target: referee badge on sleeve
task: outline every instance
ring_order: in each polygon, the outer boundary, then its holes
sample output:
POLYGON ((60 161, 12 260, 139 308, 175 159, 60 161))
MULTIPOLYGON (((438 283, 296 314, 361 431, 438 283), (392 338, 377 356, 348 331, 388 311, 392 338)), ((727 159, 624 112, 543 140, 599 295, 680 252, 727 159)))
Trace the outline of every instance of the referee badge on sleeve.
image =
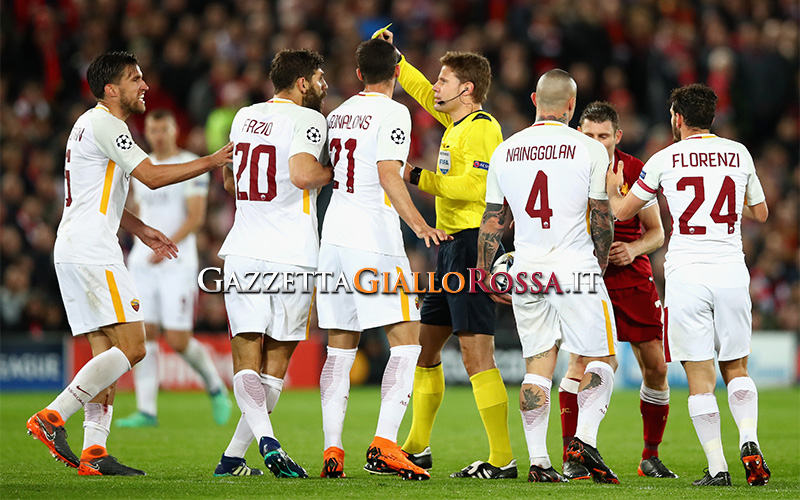
POLYGON ((446 150, 440 150, 439 153, 438 167, 442 174, 447 174, 451 167, 451 158, 450 151, 446 150))

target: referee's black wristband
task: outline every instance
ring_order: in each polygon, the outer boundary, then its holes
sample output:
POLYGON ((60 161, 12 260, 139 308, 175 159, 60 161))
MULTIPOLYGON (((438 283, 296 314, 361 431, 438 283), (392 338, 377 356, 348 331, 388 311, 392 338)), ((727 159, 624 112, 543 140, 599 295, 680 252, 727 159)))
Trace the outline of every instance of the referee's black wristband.
POLYGON ((418 185, 420 180, 420 179, 423 169, 419 167, 412 167, 412 170, 410 174, 410 183, 414 185, 418 185))

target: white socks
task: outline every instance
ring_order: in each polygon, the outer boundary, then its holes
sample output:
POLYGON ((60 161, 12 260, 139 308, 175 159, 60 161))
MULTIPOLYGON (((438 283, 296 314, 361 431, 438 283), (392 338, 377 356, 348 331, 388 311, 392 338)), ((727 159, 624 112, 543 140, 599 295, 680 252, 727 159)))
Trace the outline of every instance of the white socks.
POLYGON ((539 375, 531 374, 525 374, 521 391, 520 411, 522 418, 523 426, 529 453, 530 464, 546 469, 552 466, 547 449, 546 440, 548 427, 550 406, 550 396, 552 381, 539 375))
POLYGON ((263 437, 274 437, 273 429, 267 412, 265 391, 262 386, 260 376, 253 370, 248 369, 240 371, 233 376, 233 392, 238 405, 242 412, 247 424, 256 440, 260 440, 263 437))
POLYGON ((375 436, 384 438, 392 442, 396 442, 398 430, 401 424, 408 405, 413 388, 414 376, 416 365, 421 349, 421 345, 401 345, 390 348, 390 356, 384 372, 381 388, 381 406, 375 436))
POLYGON ((117 347, 112 348, 94 357, 85 364, 67 387, 47 408, 58 412, 63 420, 65 421, 98 394, 105 389, 131 368, 129 361, 123 352, 117 347))
POLYGON ((198 373, 205 383, 207 391, 212 395, 222 391, 227 394, 227 389, 216 368, 210 355, 205 347, 197 340, 191 336, 185 350, 178 354, 198 373))
POLYGON ((342 434, 350 387, 350 379, 349 375, 357 353, 357 348, 351 349, 342 349, 327 347, 327 357, 320 376, 320 390, 324 438, 324 449, 334 446, 343 449, 342 434))
POLYGON ((655 405, 664 406, 669 405, 670 395, 670 391, 668 387, 664 392, 649 388, 642 382, 640 389, 640 399, 641 401, 655 405))
POLYGON ((84 435, 83 448, 84 450, 92 446, 101 446, 105 448, 108 435, 109 435, 111 422, 113 413, 113 406, 99 403, 87 403, 84 407, 84 414, 85 414, 83 426, 84 430, 84 435))
POLYGON ((157 416, 157 401, 159 386, 159 367, 158 363, 159 355, 159 345, 158 341, 147 341, 145 345, 146 347, 146 355, 136 366, 133 373, 137 406, 137 411, 153 416, 157 416))
POLYGON ((739 430, 740 437, 739 444, 740 449, 747 442, 753 441, 758 445, 757 429, 758 411, 758 395, 756 387, 754 383, 750 377, 738 377, 731 380, 727 387, 729 407, 733 417, 739 430))
MULTIPOLYGON (((236 428, 233 436, 224 454, 226 457, 232 457, 243 458, 251 442, 254 442, 254 436, 243 414, 242 414, 236 428)), ((284 380, 262 373, 261 378, 262 387, 265 393, 265 404, 268 414, 271 414, 277 404, 280 395, 282 391, 284 380)))
POLYGON ((263 373, 260 375, 262 386, 265 392, 265 403, 268 414, 271 414, 276 406, 282 391, 284 380, 263 373))
POLYGON ((593 447, 597 448, 597 435, 600 423, 605 416, 612 394, 614 382, 614 371, 609 364, 599 361, 592 361, 587 366, 581 385, 588 379, 588 384, 578 392, 578 409, 579 407, 577 426, 575 437, 593 447))
POLYGON ((713 393, 704 393, 690 396, 688 400, 688 409, 698 437, 707 457, 709 474, 713 477, 722 471, 727 471, 728 467, 724 457, 721 438, 719 410, 716 399, 713 393))

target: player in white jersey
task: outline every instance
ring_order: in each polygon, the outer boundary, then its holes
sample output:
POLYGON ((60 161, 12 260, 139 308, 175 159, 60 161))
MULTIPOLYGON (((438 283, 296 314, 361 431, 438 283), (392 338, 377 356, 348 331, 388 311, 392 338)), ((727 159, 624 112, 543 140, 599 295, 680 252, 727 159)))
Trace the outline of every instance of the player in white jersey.
MULTIPOLYGON (((118 427, 145 427, 158 425, 157 412, 157 401, 159 385, 159 338, 163 327, 166 343, 185 360, 203 380, 211 398, 214 420, 220 425, 227 423, 231 414, 231 404, 226 387, 205 347, 192 336, 193 319, 197 293, 198 257, 195 232, 204 224, 210 174, 205 174, 193 179, 153 191, 137 180, 132 179, 133 203, 141 219, 167 233, 179 248, 178 259, 165 260, 155 255, 139 240, 134 242, 127 263, 139 294, 146 333, 146 355, 133 370, 137 405, 137 412, 115 422, 118 427)), ((145 136, 152 149, 150 157, 154 164, 167 164, 193 160, 198 157, 192 153, 179 149, 177 144, 178 128, 174 116, 165 108, 149 112, 145 120, 145 136)))
POLYGON ((176 257, 178 249, 163 233, 147 225, 124 208, 131 175, 152 189, 190 179, 231 161, 232 146, 228 144, 214 154, 185 163, 157 167, 133 141, 125 121, 130 114, 145 112, 144 94, 148 89, 135 56, 126 52, 111 52, 98 56, 87 69, 88 84, 99 104, 77 119, 67 142, 65 166, 65 205, 55 244, 54 261, 66 312, 74 336, 87 335, 94 356, 77 374, 64 391, 44 409, 33 415, 27 422, 28 431, 47 446, 51 454, 68 465, 77 468, 80 475, 143 475, 142 471, 124 466, 107 453, 105 446, 111 423, 116 380, 145 356, 145 339, 139 297, 123 260, 116 234, 120 227, 135 235, 164 259, 176 257), (65 421, 83 406, 85 415, 83 452, 79 458, 72 453, 66 441, 65 421))
POLYGON ((587 368, 580 383, 577 431, 567 450, 568 460, 585 464, 597 482, 618 483, 617 477, 604 463, 597 449, 597 432, 610 401, 614 379, 616 334, 611 303, 601 276, 607 266, 614 226, 603 183, 610 158, 602 144, 567 126, 574 113, 577 88, 570 74, 555 68, 540 78, 532 98, 537 110, 536 123, 503 142, 492 155, 487 182, 486 208, 479 233, 477 268, 489 272, 510 210, 515 222, 515 259, 513 267, 516 282, 527 282, 516 273, 542 273, 548 284, 544 291, 528 290, 514 295, 492 295, 499 302, 512 303, 527 370, 520 392, 520 408, 530 456, 529 482, 560 482, 565 480, 552 466, 546 446, 552 379, 559 348, 578 354, 587 368), (560 282, 569 289, 575 282, 573 273, 582 273, 584 284, 595 289, 561 290, 560 282))
POLYGON ((233 392, 242 414, 233 437, 215 471, 215 475, 241 475, 254 473, 256 469, 247 468, 243 457, 251 441, 255 439, 268 469, 277 477, 307 477, 306 472, 285 453, 274 435, 268 414, 276 406, 290 358, 299 341, 307 338, 308 322, 313 296, 309 283, 311 274, 316 271, 319 246, 316 211, 317 190, 332 181, 332 170, 321 165, 328 126, 319 110, 328 88, 321 69, 323 58, 312 50, 283 50, 275 56, 269 73, 276 91, 272 100, 243 108, 236 114, 231 129, 235 158, 233 169, 224 171, 226 189, 237 198, 234 223, 218 254, 225 260, 224 271, 226 284, 234 280, 246 284, 254 272, 263 277, 258 286, 268 287, 276 275, 286 284, 276 293, 253 293, 230 289, 225 298, 229 321, 234 369, 233 392))
MULTIPOLYGON (((358 78, 365 83, 364 91, 346 101, 328 116, 329 152, 334 168, 334 190, 324 219, 319 264, 320 271, 337 276, 343 273, 352 284, 360 276, 361 290, 368 278, 358 274, 360 269, 374 269, 374 277, 388 272, 393 284, 401 273, 409 280, 413 277, 404 248, 398 213, 427 245, 451 238, 444 231, 431 228, 414 206, 400 173, 406 162, 410 144, 411 118, 407 107, 391 99, 399 70, 397 53, 391 44, 379 38, 361 43, 357 50, 358 78)), ((413 386, 415 366, 421 349, 419 341, 419 313, 415 300, 400 288, 396 294, 326 293, 321 283, 317 287, 317 307, 320 327, 328 329, 328 353, 320 378, 324 439, 324 464, 321 477, 344 477, 342 432, 349 393, 349 378, 362 330, 383 326, 390 344, 390 356, 383 375, 381 408, 374 438, 367 452, 366 470, 375 474, 398 474, 407 479, 430 479, 429 472, 409 461, 397 444, 397 433, 407 407, 413 386)))
POLYGON ((741 235, 742 214, 764 223, 768 215, 766 200, 750 154, 742 144, 709 133, 716 109, 717 97, 709 87, 694 83, 674 90, 670 99, 671 126, 676 143, 655 154, 643 167, 639 180, 624 198, 619 191, 623 169, 608 172, 608 191, 614 212, 621 221, 632 217, 650 200, 654 198, 659 187, 668 203, 674 225, 665 260, 665 325, 664 344, 667 361, 682 361, 689 383, 689 412, 708 461, 707 473, 694 485, 730 485, 731 481, 721 442, 719 410, 714 393, 716 378, 714 358, 716 352, 720 370, 728 391, 729 406, 740 433, 740 455, 749 485, 765 485, 771 475, 761 453, 757 436, 758 397, 756 386, 746 372, 752 326, 749 275, 744 259, 741 235))

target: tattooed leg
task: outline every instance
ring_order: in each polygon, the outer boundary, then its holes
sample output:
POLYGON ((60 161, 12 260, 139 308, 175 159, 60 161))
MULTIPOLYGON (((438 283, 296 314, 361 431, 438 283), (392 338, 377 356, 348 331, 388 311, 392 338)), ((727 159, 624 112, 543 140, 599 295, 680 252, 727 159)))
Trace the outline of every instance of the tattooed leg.
POLYGON ((578 405, 579 409, 576 438, 593 447, 597 447, 597 434, 599 426, 605 415, 610 402, 614 381, 614 371, 611 365, 602 361, 593 361, 588 364, 578 392, 578 405))

